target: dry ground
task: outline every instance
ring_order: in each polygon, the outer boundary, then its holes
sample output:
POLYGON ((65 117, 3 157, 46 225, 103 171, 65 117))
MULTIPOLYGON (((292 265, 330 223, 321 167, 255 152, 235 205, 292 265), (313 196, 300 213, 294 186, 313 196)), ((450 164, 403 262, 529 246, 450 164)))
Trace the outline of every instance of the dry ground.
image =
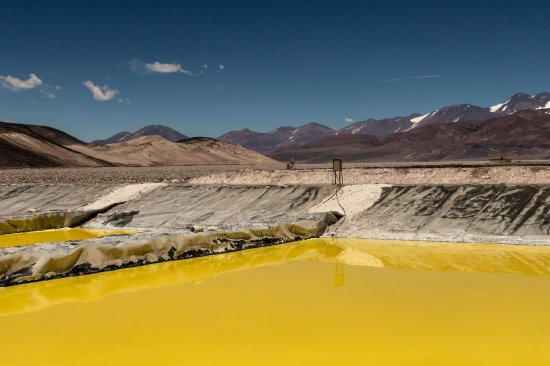
MULTIPOLYGON (((332 174, 329 164, 309 165, 298 165, 297 169, 290 171, 285 169, 285 163, 269 165, 226 165, 151 167, 121 167, 75 168, 9 169, 0 170, 0 184, 34 183, 39 184, 113 184, 136 183, 179 183, 202 184, 331 184, 332 174)), ((459 162, 461 163, 369 164, 345 164, 344 175, 344 183, 349 184, 550 184, 550 162, 524 162, 511 165, 493 165, 482 162, 459 162)))

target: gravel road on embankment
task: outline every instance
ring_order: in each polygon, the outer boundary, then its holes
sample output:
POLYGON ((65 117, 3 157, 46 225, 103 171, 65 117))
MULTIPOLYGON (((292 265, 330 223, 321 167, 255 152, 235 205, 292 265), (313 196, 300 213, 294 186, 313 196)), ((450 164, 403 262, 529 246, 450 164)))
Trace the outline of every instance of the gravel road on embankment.
MULTIPOLYGON (((256 166, 233 165, 217 166, 130 167, 72 168, 14 169, 0 170, 0 184, 20 184, 24 183, 45 184, 117 184, 142 183, 230 184, 278 185, 283 184, 331 184, 333 174, 329 165, 298 165, 296 170, 286 170, 284 164, 256 166)), ((550 184, 550 162, 526 162, 509 165, 494 165, 481 162, 453 162, 451 163, 410 163, 388 164, 345 164, 343 175, 345 184, 550 184)))

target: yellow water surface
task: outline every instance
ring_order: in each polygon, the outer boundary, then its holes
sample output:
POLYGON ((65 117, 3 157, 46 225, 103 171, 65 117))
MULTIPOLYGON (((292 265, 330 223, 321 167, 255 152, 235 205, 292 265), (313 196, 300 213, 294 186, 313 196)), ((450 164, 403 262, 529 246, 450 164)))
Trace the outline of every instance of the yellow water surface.
POLYGON ((78 240, 103 237, 113 235, 123 235, 135 233, 136 231, 111 229, 71 228, 59 229, 9 234, 0 235, 0 247, 10 247, 27 245, 39 243, 52 242, 58 242, 78 240))
POLYGON ((421 365, 544 365, 550 362, 550 248, 500 245, 477 245, 359 240, 327 240, 318 239, 271 247, 151 265, 104 273, 28 284, 0 289, 0 356, 3 364, 10 365, 421 365))

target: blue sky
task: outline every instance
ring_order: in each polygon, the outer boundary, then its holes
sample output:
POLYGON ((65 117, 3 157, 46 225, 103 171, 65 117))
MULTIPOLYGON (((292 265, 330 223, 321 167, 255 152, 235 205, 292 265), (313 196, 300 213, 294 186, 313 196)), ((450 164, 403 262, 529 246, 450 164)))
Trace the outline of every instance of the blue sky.
POLYGON ((147 124, 166 124, 190 136, 218 136, 229 130, 246 128, 265 132, 282 125, 297 125, 314 121, 338 128, 346 125, 346 118, 357 120, 427 112, 441 106, 466 102, 483 106, 495 104, 516 92, 536 93, 550 90, 550 20, 550 2, 546 1, 160 1, 22 1, 3 2, 0 65, 0 119, 48 125, 62 129, 84 140, 106 137, 122 130, 135 130, 147 124))

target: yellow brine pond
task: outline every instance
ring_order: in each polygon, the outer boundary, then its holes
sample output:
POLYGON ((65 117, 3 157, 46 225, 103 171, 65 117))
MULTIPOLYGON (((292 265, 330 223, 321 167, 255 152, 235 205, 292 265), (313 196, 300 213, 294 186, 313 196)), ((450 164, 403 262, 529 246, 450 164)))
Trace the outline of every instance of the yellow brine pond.
POLYGON ((0 247, 10 247, 28 245, 47 242, 59 242, 81 240, 85 239, 96 238, 113 235, 124 235, 136 233, 136 231, 129 230, 109 229, 76 228, 64 228, 62 229, 58 229, 38 231, 0 235, 0 247))
POLYGON ((355 365, 550 365, 550 247, 477 244, 454 244, 338 239, 315 239, 301 242, 144 266, 91 275, 0 288, 0 352, 2 365, 355 365))

